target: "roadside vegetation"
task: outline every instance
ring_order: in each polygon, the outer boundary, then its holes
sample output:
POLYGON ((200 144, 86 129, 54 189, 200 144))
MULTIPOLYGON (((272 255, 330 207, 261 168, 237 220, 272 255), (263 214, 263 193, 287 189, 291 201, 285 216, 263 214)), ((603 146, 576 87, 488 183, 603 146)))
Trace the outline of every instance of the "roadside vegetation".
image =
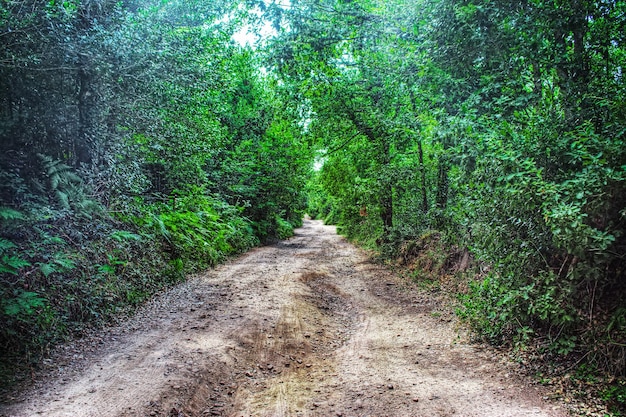
POLYGON ((482 341, 512 348, 572 379, 571 390, 599 388, 599 395, 616 416, 626 408, 626 235, 626 90, 623 72, 626 62, 626 4, 622 1, 571 1, 395 0, 391 1, 293 0, 286 4, 268 1, 97 0, 49 1, 20 0, 0 3, 0 312, 0 374, 9 382, 16 362, 33 367, 52 345, 112 319, 172 284, 258 244, 289 236, 305 212, 334 224, 350 239, 410 268, 415 279, 456 293, 460 313, 482 341), (252 47, 234 43, 232 35, 246 27, 267 35, 270 25, 275 30, 252 47))
POLYGON ((268 53, 278 62, 277 69, 311 105, 311 130, 317 141, 319 169, 309 184, 310 214, 339 226, 339 230, 351 239, 380 252, 383 259, 399 261, 413 269, 416 280, 449 281, 452 274, 459 282, 449 287, 459 294, 459 313, 483 341, 523 351, 535 363, 558 367, 561 376, 574 379, 572 391, 583 392, 598 388, 608 407, 620 416, 626 409, 626 291, 624 226, 626 219, 626 86, 624 81, 626 4, 620 1, 524 2, 459 1, 398 1, 386 2, 298 2, 298 7, 281 13, 293 29, 275 41, 268 53))
POLYGON ((202 270, 261 243, 290 236, 294 226, 300 225, 305 207, 303 186, 311 158, 297 122, 300 118, 273 76, 262 74, 254 54, 230 40, 245 14, 230 2, 139 1, 135 2, 96 1, 14 1, 0 3, 0 92, 0 364, 3 387, 12 381, 16 365, 33 368, 55 343, 111 320, 191 273, 202 270))

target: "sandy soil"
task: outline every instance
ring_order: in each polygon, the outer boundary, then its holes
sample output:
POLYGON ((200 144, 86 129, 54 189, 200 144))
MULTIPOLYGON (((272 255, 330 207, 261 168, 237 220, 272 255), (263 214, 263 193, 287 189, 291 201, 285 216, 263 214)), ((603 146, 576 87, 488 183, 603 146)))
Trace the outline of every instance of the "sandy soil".
POLYGON ((13 395, 8 404, 0 405, 0 416, 406 416, 567 416, 564 406, 547 400, 542 388, 518 377, 513 366, 488 349, 468 343, 464 332, 437 298, 412 286, 383 267, 369 262, 366 255, 335 234, 335 228, 308 220, 293 238, 272 246, 260 248, 193 279, 155 299, 128 322, 92 338, 60 349, 60 353, 47 363, 48 371, 28 390, 13 395))

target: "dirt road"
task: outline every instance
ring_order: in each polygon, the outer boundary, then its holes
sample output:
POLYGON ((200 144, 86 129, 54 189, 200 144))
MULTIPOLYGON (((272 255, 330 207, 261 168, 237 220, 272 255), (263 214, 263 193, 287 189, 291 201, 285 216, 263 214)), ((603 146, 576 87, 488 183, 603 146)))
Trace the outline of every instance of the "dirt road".
POLYGON ((13 399, 13 404, 0 406, 0 416, 421 416, 566 416, 565 410, 556 403, 543 401, 541 388, 518 379, 509 367, 488 350, 467 343, 451 315, 430 295, 408 287, 402 279, 367 261, 366 255, 335 234, 335 229, 315 221, 306 221, 293 238, 275 245, 257 249, 188 282, 155 299, 133 319, 88 342, 66 347, 63 353, 48 363, 49 375, 39 381, 33 389, 13 399))

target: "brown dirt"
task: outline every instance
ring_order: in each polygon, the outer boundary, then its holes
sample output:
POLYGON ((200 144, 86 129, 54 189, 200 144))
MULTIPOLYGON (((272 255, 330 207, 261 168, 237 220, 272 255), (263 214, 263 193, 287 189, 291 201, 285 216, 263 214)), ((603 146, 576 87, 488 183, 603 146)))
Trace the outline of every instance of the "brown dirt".
POLYGON ((399 416, 566 416, 565 406, 547 399, 548 392, 517 375, 515 367, 487 348, 468 343, 463 330, 439 299, 413 286, 381 266, 369 262, 366 254, 335 234, 335 228, 307 220, 292 239, 271 246, 260 248, 191 280, 156 298, 132 319, 104 333, 63 348, 47 364, 48 370, 28 389, 12 396, 8 404, 0 405, 0 416, 399 416))

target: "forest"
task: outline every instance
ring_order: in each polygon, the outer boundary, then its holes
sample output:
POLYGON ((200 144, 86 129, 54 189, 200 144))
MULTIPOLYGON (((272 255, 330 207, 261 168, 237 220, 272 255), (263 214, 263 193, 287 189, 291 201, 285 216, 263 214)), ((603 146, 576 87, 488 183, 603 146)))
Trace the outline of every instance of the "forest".
POLYGON ((471 327, 476 339, 529 354, 546 365, 558 363, 583 386, 603 380, 600 396, 616 410, 626 409, 626 79, 626 2, 619 0, 289 0, 47 0, 1 0, 0 13, 0 379, 11 383, 17 367, 34 368, 56 344, 116 319, 177 282, 251 248, 291 236, 306 214, 337 226, 341 234, 376 254, 380 261, 400 267, 418 283, 449 293, 457 302, 457 314, 471 327), (233 40, 244 32, 247 42, 233 40))

